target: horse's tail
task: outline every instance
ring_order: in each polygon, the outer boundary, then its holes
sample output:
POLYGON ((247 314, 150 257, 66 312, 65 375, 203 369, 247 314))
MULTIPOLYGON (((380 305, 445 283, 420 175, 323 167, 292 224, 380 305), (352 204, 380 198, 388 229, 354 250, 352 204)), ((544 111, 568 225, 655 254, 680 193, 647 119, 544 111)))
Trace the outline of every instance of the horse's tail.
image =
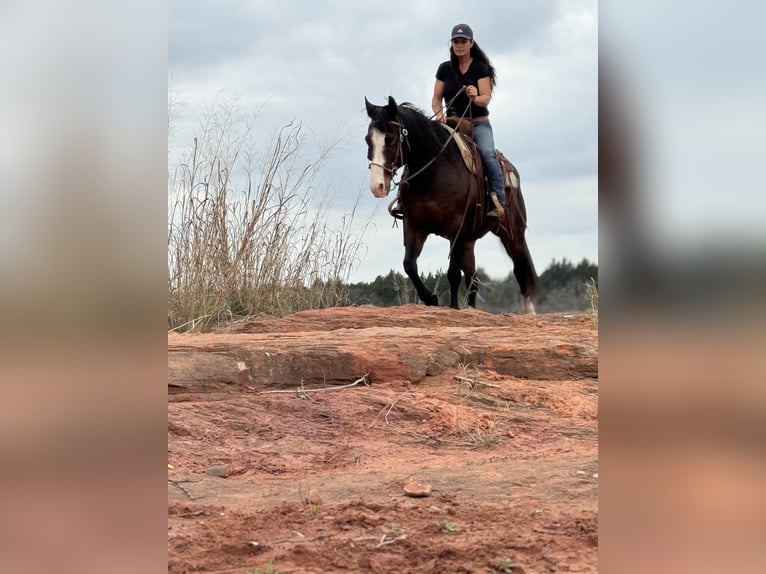
POLYGON ((505 223, 501 228, 501 233, 498 234, 507 252, 514 264, 514 273, 525 301, 532 298, 536 294, 538 285, 538 276, 525 237, 525 233, 527 226, 527 214, 524 200, 521 190, 519 172, 511 162, 501 153, 497 151, 498 158, 503 166, 507 176, 506 186, 507 196, 505 209, 506 219, 505 223))

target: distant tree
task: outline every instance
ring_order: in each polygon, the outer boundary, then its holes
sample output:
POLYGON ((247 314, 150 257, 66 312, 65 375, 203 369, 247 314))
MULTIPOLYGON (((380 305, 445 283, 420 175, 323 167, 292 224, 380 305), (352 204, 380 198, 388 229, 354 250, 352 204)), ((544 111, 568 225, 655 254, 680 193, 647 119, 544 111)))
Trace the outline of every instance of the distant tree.
POLYGON ((483 269, 479 268, 476 273, 479 279, 479 288, 477 302, 477 308, 483 310, 494 313, 521 312, 521 295, 519 286, 512 272, 507 275, 505 279, 499 280, 491 280, 483 269))
MULTIPOLYGON (((587 294, 587 285, 591 278, 598 280, 598 266, 584 259, 576 266, 565 259, 559 261, 553 260, 551 264, 540 276, 537 306, 538 312, 567 312, 588 310, 590 304, 587 294)), ((370 283, 353 283, 348 288, 348 300, 350 304, 370 304, 380 306, 402 305, 408 303, 419 303, 419 299, 409 277, 392 269, 387 275, 380 275, 370 283)), ((495 313, 521 313, 521 296, 519 286, 512 272, 503 280, 492 280, 483 268, 477 268, 476 273, 479 284, 477 309, 495 313)), ((450 300, 450 289, 446 272, 440 270, 435 273, 431 272, 422 277, 424 284, 439 297, 440 305, 448 305, 450 300)), ((461 308, 467 305, 465 283, 461 280, 458 297, 461 308)))
POLYGON ((348 291, 348 299, 350 303, 359 305, 368 304, 380 306, 390 306, 416 302, 417 296, 413 286, 408 278, 392 269, 386 276, 379 275, 370 283, 359 282, 350 285, 348 291))
POLYGON ((546 270, 540 275, 539 290, 537 301, 537 311, 545 312, 585 311, 589 309, 590 304, 587 294, 587 285, 591 279, 598 281, 598 266, 585 259, 575 266, 565 258, 560 261, 553 260, 546 270))

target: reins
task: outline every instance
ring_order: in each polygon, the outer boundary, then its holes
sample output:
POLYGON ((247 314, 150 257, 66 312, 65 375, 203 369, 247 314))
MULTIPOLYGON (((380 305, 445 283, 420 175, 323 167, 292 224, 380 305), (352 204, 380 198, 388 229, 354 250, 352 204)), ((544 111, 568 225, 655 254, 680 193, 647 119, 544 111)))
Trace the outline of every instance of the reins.
MULTIPOLYGON (((398 117, 397 119, 389 122, 389 124, 397 127, 399 132, 398 144, 397 151, 393 160, 389 166, 375 162, 369 160, 369 166, 377 166, 390 173, 392 177, 392 184, 397 188, 397 195, 390 203, 388 207, 389 214, 395 219, 394 224, 396 224, 396 219, 403 219, 402 214, 394 211, 393 207, 399 200, 401 192, 402 186, 427 169, 430 165, 434 163, 444 151, 458 130, 450 127, 452 134, 447 138, 442 146, 435 156, 413 174, 403 176, 398 182, 394 180, 394 172, 405 164, 404 163, 402 144, 406 142, 408 149, 412 150, 407 138, 409 134, 407 129, 398 117), (401 163, 397 164, 401 159, 401 163)), ((446 106, 447 110, 454 101, 466 88, 464 85, 447 104, 446 106)), ((462 229, 470 203, 470 195, 467 199, 466 205, 461 223, 462 229)), ((467 106, 458 121, 458 125, 471 111, 470 106, 467 106)), ((450 257, 454 245, 450 245, 450 257)), ((428 119, 432 121, 436 114, 435 114, 428 119)))
MULTIPOLYGON (((451 141, 452 137, 446 139, 443 145, 434 157, 418 170, 414 173, 409 175, 397 182, 393 182, 396 187, 399 187, 402 183, 406 183, 427 169, 444 151, 451 141)), ((401 154, 401 147, 402 133, 405 138, 408 134, 406 128, 402 126, 399 122, 391 122, 391 124, 399 127, 400 131, 400 142, 397 157, 401 154)), ((451 103, 467 88, 463 86, 452 99, 448 102, 446 106, 448 110, 451 103)), ((466 113, 470 111, 470 106, 468 106, 458 121, 462 121, 466 117, 466 113)), ((432 119, 436 116, 434 114, 428 119, 432 119)), ((453 133, 458 130, 452 130, 453 133)))
MULTIPOLYGON (((401 122, 398 117, 397 120, 389 122, 392 125, 397 127, 399 131, 398 146, 395 156, 390 168, 382 164, 370 161, 370 165, 374 165, 378 166, 392 174, 392 182, 394 186, 398 188, 397 194, 394 200, 392 200, 388 207, 388 211, 394 219, 396 224, 396 219, 403 219, 402 215, 393 211, 393 205, 396 204, 400 197, 402 186, 424 171, 439 158, 453 138, 458 129, 449 127, 452 133, 446 140, 435 156, 413 174, 403 175, 399 182, 393 181, 393 175, 398 168, 404 165, 402 145, 406 141, 408 149, 412 150, 407 137, 409 135, 407 129, 401 122), (401 159, 402 163, 397 166, 397 162, 401 159)), ((466 203, 458 234, 458 236, 464 225, 471 201, 470 193, 466 199, 466 203)), ((447 104, 447 110, 454 100, 467 88, 463 85, 457 93, 447 104)), ((458 121, 458 125, 471 111, 470 106, 467 106, 458 121)), ((451 241, 448 258, 452 256, 455 243, 451 241)), ((435 114, 428 119, 432 120, 435 116, 435 114)))

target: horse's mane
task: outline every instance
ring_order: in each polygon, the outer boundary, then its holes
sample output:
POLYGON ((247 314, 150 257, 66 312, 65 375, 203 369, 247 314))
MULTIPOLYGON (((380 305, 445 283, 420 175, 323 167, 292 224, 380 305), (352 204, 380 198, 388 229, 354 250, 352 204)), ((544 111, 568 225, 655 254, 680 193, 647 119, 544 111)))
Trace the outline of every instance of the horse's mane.
POLYGON ((452 161, 462 161, 458 147, 453 142, 445 147, 445 143, 451 133, 436 121, 429 118, 426 113, 412 103, 404 102, 398 106, 398 113, 403 125, 408 129, 410 141, 414 144, 412 152, 424 157, 426 162, 440 153, 452 161))

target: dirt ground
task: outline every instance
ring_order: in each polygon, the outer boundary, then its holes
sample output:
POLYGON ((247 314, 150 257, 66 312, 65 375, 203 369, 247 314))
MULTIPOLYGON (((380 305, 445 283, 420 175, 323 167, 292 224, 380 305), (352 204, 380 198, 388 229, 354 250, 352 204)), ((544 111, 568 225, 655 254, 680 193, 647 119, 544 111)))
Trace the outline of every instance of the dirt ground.
POLYGON ((407 305, 393 308, 357 307, 304 312, 280 319, 266 317, 242 321, 208 335, 168 335, 168 572, 297 573, 358 572, 386 573, 597 572, 598 558, 598 331, 589 315, 494 315, 477 311, 407 305), (410 497, 404 493, 414 482, 432 488, 429 497, 410 497))

